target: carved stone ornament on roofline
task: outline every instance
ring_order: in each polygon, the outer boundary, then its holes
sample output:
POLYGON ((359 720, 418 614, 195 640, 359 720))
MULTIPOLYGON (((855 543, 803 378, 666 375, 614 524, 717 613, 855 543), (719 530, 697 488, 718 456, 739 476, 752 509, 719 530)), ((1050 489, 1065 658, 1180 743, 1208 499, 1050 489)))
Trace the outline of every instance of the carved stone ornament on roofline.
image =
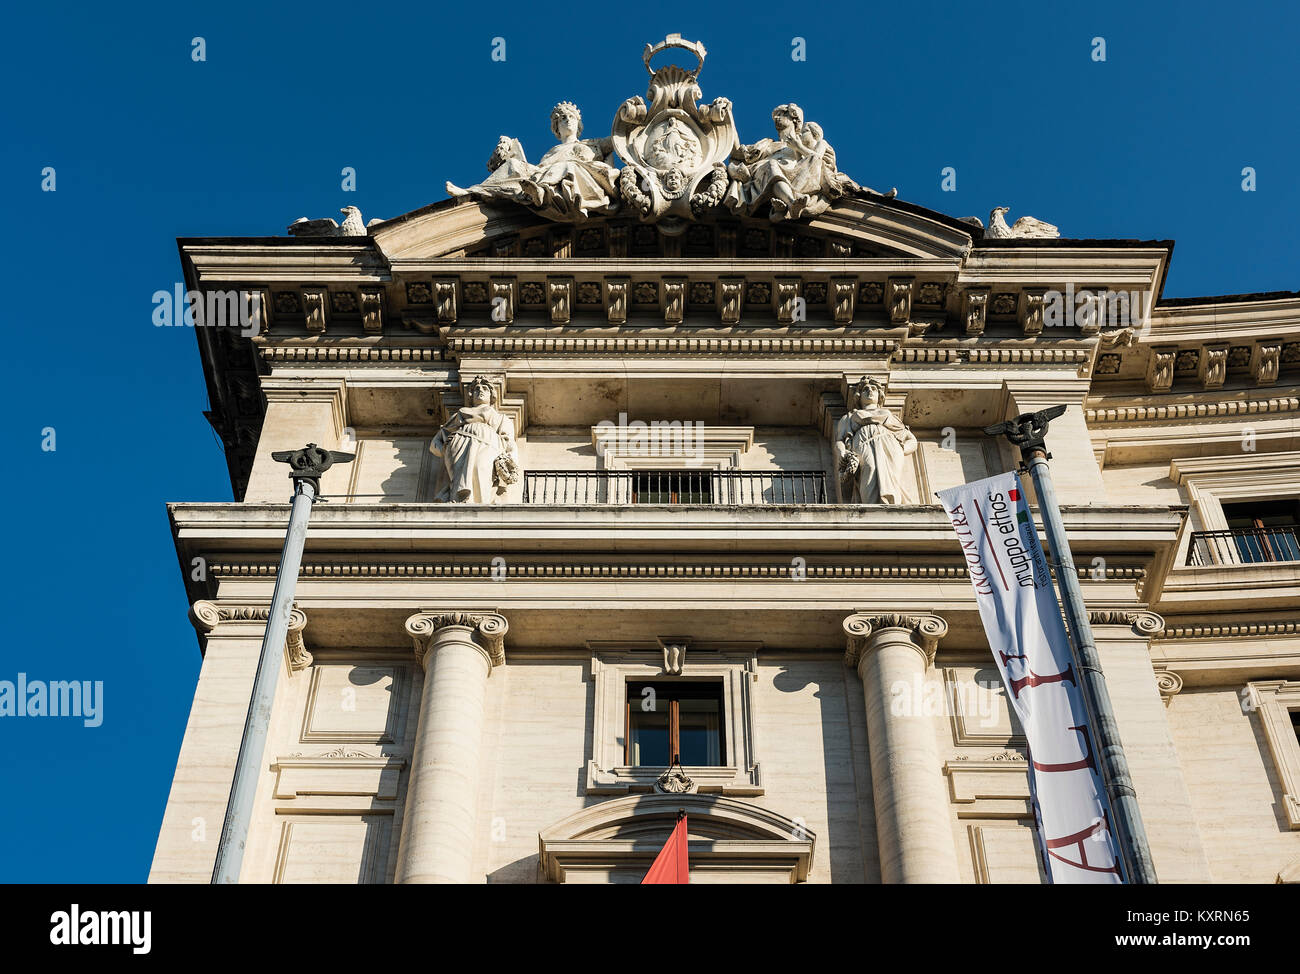
POLYGON ((577 105, 561 101, 552 112, 552 131, 559 142, 535 164, 529 162, 520 141, 502 134, 487 165, 490 176, 467 189, 447 182, 449 195, 514 202, 556 222, 581 222, 593 216, 634 215, 672 237, 683 232, 689 223, 721 207, 746 216, 765 211, 774 222, 824 213, 840 195, 865 189, 837 169, 835 153, 817 123, 805 120, 802 110, 792 103, 779 106, 771 112, 777 135, 746 146, 740 142, 730 100, 721 96, 702 106, 698 79, 707 53, 703 44, 672 33, 659 43, 646 46, 642 58, 650 77, 647 94, 628 99, 618 108, 609 138, 581 139, 583 124, 577 105), (692 71, 670 63, 654 69, 653 58, 667 49, 687 50, 697 61, 692 71))

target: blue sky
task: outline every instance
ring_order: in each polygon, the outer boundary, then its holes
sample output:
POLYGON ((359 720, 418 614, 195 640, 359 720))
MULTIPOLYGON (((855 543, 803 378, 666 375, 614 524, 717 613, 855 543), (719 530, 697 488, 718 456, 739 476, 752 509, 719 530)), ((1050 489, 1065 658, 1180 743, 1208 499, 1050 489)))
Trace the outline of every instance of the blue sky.
POLYGON ((2 164, 9 224, 1 238, 8 281, 2 309, 8 366, 2 391, 10 541, 2 572, 8 622, 0 650, 0 678, 103 680, 105 704, 101 727, 66 719, 0 718, 0 881, 143 881, 146 877, 200 662, 164 509, 166 501, 231 499, 219 443, 200 414, 208 405, 193 330, 153 327, 151 294, 180 280, 176 236, 279 234, 297 216, 321 217, 354 202, 368 218, 393 216, 444 198, 443 181, 475 182, 499 134, 518 136, 533 160, 549 147, 548 112, 561 99, 581 106, 588 136, 605 134, 622 100, 645 90, 641 48, 672 30, 704 41, 710 53, 700 80, 706 98, 731 97, 744 142, 771 135, 771 107, 792 100, 823 127, 843 169, 860 182, 960 217, 1002 204, 1060 225, 1065 236, 1177 240, 1166 297, 1300 288, 1300 129, 1294 123, 1300 9, 1293 4, 975 3, 721 5, 677 17, 646 4, 591 4, 580 18, 563 5, 488 4, 165 4, 16 7, 6 16, 2 164), (957 192, 940 190, 942 167, 956 167, 957 192), (356 192, 340 190, 343 166, 356 168, 356 192), (191 61, 193 37, 205 38, 207 61, 191 61), (792 38, 806 39, 807 61, 792 61, 792 38), (1242 169, 1255 168, 1257 191, 1242 192, 1242 169), (506 39, 506 61, 491 60, 493 37, 506 39), (55 167, 56 191, 40 190, 45 166, 55 167), (1090 58, 1096 36, 1106 38, 1106 61, 1090 58), (55 428, 55 451, 41 450, 44 428, 55 428))

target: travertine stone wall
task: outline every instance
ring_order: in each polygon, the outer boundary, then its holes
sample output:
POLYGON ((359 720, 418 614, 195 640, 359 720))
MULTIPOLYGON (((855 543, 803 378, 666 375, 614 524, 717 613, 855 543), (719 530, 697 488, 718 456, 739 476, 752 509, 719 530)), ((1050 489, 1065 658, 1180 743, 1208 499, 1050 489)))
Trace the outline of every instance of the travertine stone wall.
POLYGON ((1157 875, 1162 883, 1202 883, 1211 881, 1210 868, 1195 817, 1180 751, 1171 735, 1166 708, 1156 684, 1146 637, 1135 632, 1131 626, 1093 625, 1093 630, 1108 688, 1142 814, 1157 875))
POLYGON ((1243 711, 1237 685, 1211 688, 1185 688, 1172 699, 1169 709, 1169 726, 1182 763, 1199 832, 1208 860, 1211 881, 1218 883, 1273 883, 1283 869, 1300 861, 1300 832, 1288 831, 1280 805, 1281 788, 1256 715, 1243 711))
MULTIPOLYGON (((744 799, 803 822, 818 837, 809 882, 879 882, 872 802, 860 684, 838 655, 822 657, 761 657, 755 696, 755 727, 765 795, 744 799)), ((487 722, 482 752, 475 876, 488 882, 536 882, 538 832, 578 810, 608 798, 583 794, 584 767, 590 756, 593 686, 588 679, 589 662, 573 658, 566 660, 512 660, 495 671, 488 687, 487 722)))
POLYGON ((206 883, 210 881, 249 702, 262 637, 255 627, 236 627, 236 635, 213 635, 209 637, 148 880, 155 883, 206 883))

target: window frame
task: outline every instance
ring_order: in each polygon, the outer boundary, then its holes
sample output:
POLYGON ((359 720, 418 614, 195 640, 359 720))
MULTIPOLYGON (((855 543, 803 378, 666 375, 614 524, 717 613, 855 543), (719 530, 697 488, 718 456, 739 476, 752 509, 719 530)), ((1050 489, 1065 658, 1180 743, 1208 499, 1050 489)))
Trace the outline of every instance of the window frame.
POLYGON ((718 705, 718 763, 714 765, 693 765, 693 767, 725 767, 727 754, 726 745, 726 708, 721 680, 630 680, 625 681, 626 695, 623 766, 629 767, 669 769, 680 756, 680 711, 679 704, 682 699, 714 699, 718 705), (642 688, 651 687, 655 689, 656 705, 665 699, 668 703, 669 727, 668 765, 636 765, 632 759, 632 724, 634 687, 642 688))
POLYGON ((721 685, 722 704, 721 766, 683 767, 698 793, 743 797, 764 795, 754 712, 758 666, 757 653, 762 644, 754 641, 716 642, 703 647, 693 643, 689 647, 683 676, 666 674, 663 648, 658 641, 594 641, 587 643, 592 652, 589 676, 594 685, 585 790, 588 795, 617 795, 654 792, 665 769, 627 765, 627 683, 683 683, 713 681, 721 685))
POLYGON ((1281 788, 1281 806, 1290 831, 1300 830, 1300 741, 1297 737, 1291 714, 1300 709, 1300 681, 1271 680, 1246 683, 1245 699, 1258 716, 1281 788))

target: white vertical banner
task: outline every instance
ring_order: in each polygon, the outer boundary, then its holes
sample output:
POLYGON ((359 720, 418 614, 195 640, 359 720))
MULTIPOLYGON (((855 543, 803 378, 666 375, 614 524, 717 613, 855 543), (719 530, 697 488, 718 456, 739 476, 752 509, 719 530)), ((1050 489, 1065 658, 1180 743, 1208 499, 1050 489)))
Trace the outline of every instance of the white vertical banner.
POLYGON ((1031 793, 1046 872, 1053 883, 1122 883, 1117 844, 1098 765, 1098 759, 1051 574, 1017 473, 1010 472, 938 493, 962 547, 988 641, 1012 706, 1027 736, 1031 793))

